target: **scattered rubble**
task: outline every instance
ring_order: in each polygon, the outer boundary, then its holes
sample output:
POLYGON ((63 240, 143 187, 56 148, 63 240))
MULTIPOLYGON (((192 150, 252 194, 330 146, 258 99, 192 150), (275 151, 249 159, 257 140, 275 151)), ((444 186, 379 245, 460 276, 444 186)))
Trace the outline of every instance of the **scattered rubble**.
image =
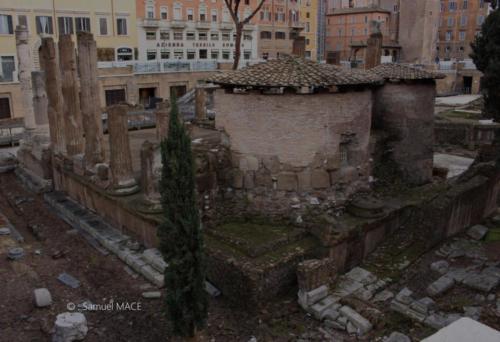
POLYGON ((68 286, 75 289, 79 287, 80 287, 80 281, 75 278, 69 274, 64 272, 65 273, 61 273, 57 278, 59 281, 68 286))
POLYGON ((52 303, 52 297, 48 289, 46 288, 39 288, 34 290, 34 295, 35 305, 40 308, 50 306, 52 303))
POLYGON ((148 292, 143 292, 142 295, 143 298, 152 299, 156 299, 161 297, 161 292, 159 291, 150 291, 148 292))
POLYGON ((386 342, 411 342, 411 340, 408 336, 403 334, 399 332, 393 332, 388 338, 383 341, 386 342))
POLYGON ((475 240, 482 240, 488 232, 489 231, 488 227, 486 227, 482 225, 475 225, 473 226, 467 230, 467 235, 471 238, 475 240))
POLYGON ((7 257, 11 260, 18 260, 24 257, 24 249, 20 247, 13 247, 8 249, 7 257))

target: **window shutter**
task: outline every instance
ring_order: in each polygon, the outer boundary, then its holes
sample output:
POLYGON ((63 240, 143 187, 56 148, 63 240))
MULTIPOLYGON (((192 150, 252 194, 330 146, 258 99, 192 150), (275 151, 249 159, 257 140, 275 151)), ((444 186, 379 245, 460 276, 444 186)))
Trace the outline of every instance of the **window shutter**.
POLYGON ((13 26, 12 17, 13 16, 9 15, 7 17, 8 26, 8 30, 9 34, 13 34, 14 33, 13 30, 13 26))

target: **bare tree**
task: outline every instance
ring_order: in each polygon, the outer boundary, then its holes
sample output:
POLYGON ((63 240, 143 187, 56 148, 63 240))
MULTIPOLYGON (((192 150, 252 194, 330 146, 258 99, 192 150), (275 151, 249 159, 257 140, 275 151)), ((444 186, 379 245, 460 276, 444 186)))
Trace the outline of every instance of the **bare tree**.
POLYGON ((233 67, 233 70, 237 70, 241 54, 241 41, 244 25, 248 24, 253 17, 259 12, 263 5, 266 0, 258 0, 258 5, 250 15, 246 17, 240 18, 240 6, 241 0, 224 0, 236 27, 236 36, 233 67))

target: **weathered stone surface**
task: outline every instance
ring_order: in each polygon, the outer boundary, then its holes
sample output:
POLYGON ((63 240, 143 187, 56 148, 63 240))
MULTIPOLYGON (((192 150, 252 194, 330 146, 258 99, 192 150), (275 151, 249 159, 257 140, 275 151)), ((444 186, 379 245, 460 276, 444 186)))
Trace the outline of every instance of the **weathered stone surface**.
POLYGON ((350 322, 357 328, 359 335, 363 335, 368 332, 372 329, 372 324, 366 319, 354 310, 348 306, 342 306, 339 311, 342 315, 346 316, 349 322, 350 322))
POLYGON ((157 270, 163 273, 167 265, 162 256, 159 250, 155 248, 151 248, 151 249, 144 250, 143 254, 143 258, 157 270))
POLYGON ((354 280, 347 278, 343 278, 340 282, 335 289, 334 292, 335 295, 342 298, 352 294, 356 291, 363 287, 363 284, 360 283, 354 280))
POLYGON ((18 77, 21 88, 21 98, 24 116, 24 122, 25 128, 28 133, 36 128, 34 109, 32 104, 33 96, 32 83, 31 78, 32 64, 31 48, 29 42, 29 35, 28 28, 22 25, 18 25, 15 30, 16 47, 18 66, 18 77))
POLYGON ((379 293, 373 298, 373 302, 383 302, 388 300, 394 297, 394 295, 392 292, 387 290, 384 290, 379 293))
POLYGON ((395 300, 403 304, 407 305, 411 304, 414 300, 412 297, 413 293, 410 289, 406 288, 404 288, 396 295, 395 300))
POLYGON ((308 169, 305 170, 297 174, 298 182, 298 190, 301 191, 308 191, 312 189, 311 175, 311 171, 308 169))
POLYGON ((359 289, 353 293, 354 297, 364 301, 369 301, 373 296, 373 292, 368 289, 363 287, 359 289))
POLYGON ((434 313, 430 315, 425 319, 424 324, 428 325, 435 329, 440 329, 452 323, 461 318, 462 317, 458 314, 453 313, 449 314, 439 313, 434 313))
POLYGON ((449 277, 445 275, 441 277, 431 284, 429 286, 427 289, 427 293, 432 296, 437 296, 442 294, 453 286, 455 283, 454 279, 449 277))
POLYGON ((388 338, 383 341, 386 342, 411 342, 411 340, 408 336, 398 332, 393 332, 388 338))
POLYGON ((429 311, 430 310, 435 306, 435 302, 430 298, 429 297, 425 297, 415 301, 414 302, 410 304, 410 308, 422 314, 427 315, 429 311))
POLYGON ((18 260, 24 257, 24 249, 20 247, 13 247, 8 249, 7 257, 11 260, 18 260))
MULTIPOLYGON (((335 321, 340 315, 340 314, 337 309, 333 309, 335 305, 331 307, 324 312, 323 311, 322 319, 333 321, 335 321)), ((339 308, 340 306, 340 304, 336 304, 339 308)))
POLYGON ((500 332, 490 327, 469 318, 460 318, 460 319, 452 323, 448 326, 423 340, 421 342, 441 342, 445 341, 462 342, 478 341, 485 342, 495 342, 500 341, 500 332))
POLYGON ((364 269, 359 267, 356 267, 344 275, 346 278, 351 279, 365 285, 371 284, 377 281, 377 277, 370 272, 364 269))
POLYGON ((48 289, 46 288, 39 288, 34 290, 34 295, 35 305, 38 307, 43 307, 50 306, 52 303, 52 298, 50 293, 48 289))
POLYGON ((463 284, 473 289, 485 292, 490 292, 494 288, 500 283, 500 278, 492 274, 485 273, 472 273, 463 280, 463 284))
POLYGON ((311 174, 311 184, 314 189, 322 189, 329 188, 330 186, 330 177, 328 172, 324 170, 318 169, 317 170, 313 170, 311 174))
POLYGON ((328 288, 325 284, 313 290, 308 292, 300 290, 299 289, 298 296, 298 300, 300 305, 305 309, 324 298, 328 296, 328 288))
POLYGON ((163 139, 167 138, 168 134, 168 130, 170 115, 170 101, 166 100, 158 103, 155 113, 156 121, 156 134, 157 140, 161 142, 163 139))
POLYGON ((431 270, 432 270, 441 274, 442 275, 443 275, 448 272, 449 267, 449 263, 445 260, 441 260, 435 262, 430 265, 431 270))
POLYGON ((69 274, 65 272, 64 272, 60 274, 59 275, 57 278, 59 281, 68 286, 75 289, 79 287, 80 287, 80 281, 75 278, 69 274))
POLYGON ((152 299, 156 299, 161 297, 161 292, 159 291, 149 291, 147 292, 143 292, 142 295, 143 298, 152 299))
POLYGON ((482 240, 484 237, 488 232, 488 227, 481 225, 475 225, 468 229, 467 234, 469 237, 475 240, 482 240))
POLYGON ((299 288, 304 291, 310 291, 314 289, 318 288, 323 285, 327 285, 335 279, 336 273, 335 263, 333 259, 328 258, 320 259, 315 259, 305 260, 297 265, 297 277, 299 288))
POLYGON ((333 297, 332 296, 328 296, 320 300, 310 307, 310 311, 311 313, 316 319, 321 320, 324 318, 324 313, 329 309, 336 304, 337 300, 333 297))
POLYGON ((338 321, 327 319, 326 319, 324 323, 326 327, 328 327, 336 330, 340 330, 342 331, 346 329, 346 325, 338 321))
POLYGON ((232 179, 231 184, 234 188, 239 189, 243 188, 244 174, 241 170, 237 169, 234 169, 232 172, 232 179))
POLYGON ((54 333, 53 337, 52 342, 69 342, 76 341, 84 339, 88 331, 87 322, 85 317, 82 313, 74 312, 66 312, 61 314, 57 315, 56 320, 54 327, 54 333))
POLYGON ((481 316, 482 308, 477 306, 466 306, 468 307, 464 307, 464 316, 467 317, 471 318, 475 320, 479 320, 480 316, 481 316))
POLYGON ((291 172, 282 172, 278 175, 277 180, 277 186, 278 190, 291 191, 296 191, 297 189, 297 177, 295 173, 291 172))
POLYGON ((462 282, 467 276, 469 273, 467 269, 461 268, 450 268, 450 269, 446 274, 445 276, 454 280, 458 283, 462 282))

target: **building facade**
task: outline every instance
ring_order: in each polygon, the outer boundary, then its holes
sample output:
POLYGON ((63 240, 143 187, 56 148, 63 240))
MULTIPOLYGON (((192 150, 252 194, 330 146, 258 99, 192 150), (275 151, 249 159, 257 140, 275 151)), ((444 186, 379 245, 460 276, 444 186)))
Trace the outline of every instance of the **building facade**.
POLYGON ((444 61, 469 59, 469 56, 472 51, 470 46, 480 32, 481 26, 484 22, 489 10, 489 3, 483 0, 442 0, 441 3, 439 28, 437 46, 437 55, 439 59, 444 61))
POLYGON ((17 76, 17 63, 15 35, 15 29, 17 25, 23 25, 27 27, 29 32, 29 43, 33 61, 33 69, 39 69, 38 51, 40 47, 42 37, 53 37, 56 41, 61 34, 71 34, 75 40, 78 31, 89 31, 93 33, 97 44, 99 61, 108 61, 132 60, 137 46, 135 0, 87 0, 83 2, 78 0, 1 0, 0 5, 0 120, 23 117, 23 110, 21 106, 21 92, 17 76))
POLYGON ((300 3, 300 21, 303 23, 304 27, 300 35, 305 38, 305 57, 314 60, 318 60, 318 53, 319 43, 318 38, 320 26, 320 21, 322 20, 321 15, 325 15, 319 11, 320 9, 319 5, 322 0, 302 0, 300 3))

